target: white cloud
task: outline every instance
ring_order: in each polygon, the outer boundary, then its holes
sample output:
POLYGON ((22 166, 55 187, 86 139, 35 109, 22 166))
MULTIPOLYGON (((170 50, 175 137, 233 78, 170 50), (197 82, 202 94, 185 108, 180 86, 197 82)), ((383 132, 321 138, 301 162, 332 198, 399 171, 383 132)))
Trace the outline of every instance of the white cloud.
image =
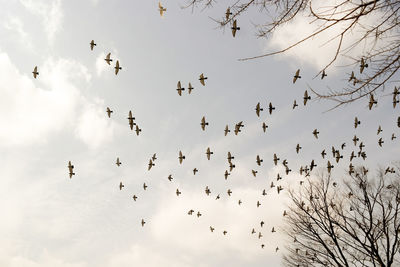
POLYGON ((27 48, 30 50, 33 50, 30 38, 24 29, 24 25, 22 20, 18 17, 13 16, 9 16, 4 22, 3 25, 7 30, 14 31, 17 33, 19 41, 27 48))
POLYGON ((20 0, 21 4, 28 10, 33 14, 41 17, 43 26, 45 31, 47 35, 48 41, 52 44, 54 40, 56 33, 61 29, 63 17, 63 14, 61 6, 61 0, 48 1, 44 0, 20 0))

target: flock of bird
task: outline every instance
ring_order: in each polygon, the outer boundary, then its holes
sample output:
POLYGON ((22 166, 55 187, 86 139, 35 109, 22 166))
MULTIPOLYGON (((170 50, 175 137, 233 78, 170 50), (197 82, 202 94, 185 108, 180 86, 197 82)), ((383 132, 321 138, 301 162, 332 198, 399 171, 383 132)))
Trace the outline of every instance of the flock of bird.
MULTIPOLYGON (((318 165, 326 165, 327 172, 330 174, 335 165, 344 160, 346 144, 345 141, 337 147, 331 146, 331 153, 330 158, 325 148, 321 152, 321 160, 312 159, 309 164, 300 166, 298 172, 301 177, 308 177, 318 165)), ((354 169, 353 160, 357 158, 366 159, 367 155, 364 142, 355 135, 351 140, 355 148, 345 156, 349 158, 348 173, 350 174, 354 173, 354 169)), ((284 179, 283 174, 277 172, 276 181, 271 181, 268 189, 263 189, 260 192, 262 196, 273 193, 269 191, 275 188, 278 195, 284 188, 281 182, 284 179)), ((227 180, 237 165, 233 161, 235 158, 229 150, 226 154, 227 168, 223 174, 224 179, 227 180)), ((292 170, 289 166, 288 160, 280 158, 275 152, 270 159, 276 167, 280 161, 284 169, 285 175, 289 175, 292 170)), ((127 119, 130 130, 134 130, 138 136, 141 131, 133 116, 132 111, 129 111, 127 119)), ((260 228, 255 226, 248 230, 250 235, 256 235, 261 240, 265 233, 263 232, 265 221, 259 222, 260 228)), ((237 135, 242 132, 245 126, 242 120, 234 125, 234 134, 237 135)), ((156 165, 157 157, 156 153, 149 159, 147 170, 149 171, 156 165)), ((369 94, 368 109, 370 110, 378 103, 373 94, 369 94)), ((396 86, 393 92, 393 109, 399 102, 399 92, 396 86)), ((200 129, 205 132, 209 124, 204 115, 200 121, 200 129)), ((68 163, 69 179, 76 175, 73 164, 70 160, 68 163)), ((177 159, 178 164, 183 164, 186 157, 182 151, 178 152, 177 159)), ((202 216, 202 212, 192 209, 185 211, 190 217, 194 214, 198 217, 202 216)), ((260 113, 265 110, 258 102, 255 107, 255 115, 260 118, 260 113)), ((214 152, 209 146, 205 150, 206 159, 210 161, 214 152)), ((258 168, 265 163, 260 155, 256 155, 255 162, 258 168)), ((306 89, 304 93, 303 101, 304 107, 311 98, 306 89)), ((178 81, 176 89, 180 97, 185 89, 181 86, 181 81, 178 81)), ((237 30, 241 30, 237 25, 236 19, 232 25, 232 35, 235 36, 237 30)), ((199 77, 200 85, 206 86, 205 82, 208 78, 202 73, 199 77)), ((301 77, 299 68, 293 76, 293 85, 301 77)), ((266 108, 270 115, 276 110, 271 101, 266 108)), ((361 58, 360 70, 361 75, 368 66, 361 58)), ((159 10, 161 17, 168 10, 159 3, 159 10)), ((122 69, 117 59, 115 66, 115 76, 122 69)), ((109 52, 105 59, 106 64, 110 65, 113 60, 109 52)), ((203 192, 208 196, 212 195, 211 188, 207 185, 203 192)), ((353 71, 350 76, 349 82, 353 81, 355 84, 358 80, 353 71)), ((353 123, 355 129, 360 126, 361 122, 356 116, 353 123)), ((314 129, 311 133, 317 140, 320 133, 318 129, 314 129)), ((107 106, 106 113, 108 118, 112 118, 113 111, 107 106)), ((381 136, 377 141, 378 147, 382 147, 385 142, 381 136)), ((303 148, 299 143, 293 150, 299 154, 303 148)), ((35 80, 39 74, 37 65, 32 72, 35 80)), ((259 171, 253 168, 249 174, 256 178, 259 171)), ((228 124, 224 129, 224 136, 227 136, 231 131, 228 124)), ((263 121, 261 127, 264 134, 269 126, 263 121)), ((232 189, 228 188, 226 192, 227 196, 231 197, 233 193, 232 189)), ((183 193, 178 187, 175 192, 177 198, 183 193)), ((383 128, 379 125, 377 131, 377 136, 381 135, 383 128)), ((93 50, 96 44, 93 39, 90 43, 90 49, 93 50)), ((189 95, 194 88, 189 81, 188 88, 189 95)), ((118 156, 115 163, 119 168, 122 163, 118 156)), ((220 200, 221 191, 214 194, 216 200, 220 200)), ((211 224, 208 229, 213 233, 217 228, 211 224)), ((123 190, 125 186, 122 181, 119 184, 119 190, 123 190)), ((232 14, 229 9, 226 12, 226 20, 232 14)), ((386 168, 386 172, 392 172, 395 170, 389 166, 386 168)), ((222 235, 228 235, 227 229, 221 229, 222 235)), ((143 217, 140 222, 141 226, 144 227, 146 222, 143 217)), ((393 141, 397 138, 394 132, 389 140, 393 141)), ((170 173, 166 178, 173 183, 173 178, 170 173)), ((277 230, 274 225, 269 232, 275 233, 277 230)), ((132 197, 133 201, 137 201, 138 197, 135 193, 132 197)), ((244 202, 239 198, 236 202, 239 206, 244 202)), ((258 200, 254 205, 258 208, 262 203, 258 200)), ((292 108, 295 109, 298 105, 295 99, 292 108)), ((327 76, 324 69, 322 73, 321 79, 327 76)), ((193 168, 193 176, 200 170, 193 168)), ((148 186, 143 182, 143 190, 147 190, 148 186)), ((288 213, 285 209, 281 214, 285 217, 288 213)), ((400 117, 397 118, 397 126, 400 127, 400 117)), ((300 179, 300 185, 304 184, 304 180, 300 179)), ((265 247, 265 243, 261 243, 261 248, 265 247)), ((276 253, 279 249, 278 246, 275 249, 276 253)), ((369 171, 364 168, 365 173, 369 171)))

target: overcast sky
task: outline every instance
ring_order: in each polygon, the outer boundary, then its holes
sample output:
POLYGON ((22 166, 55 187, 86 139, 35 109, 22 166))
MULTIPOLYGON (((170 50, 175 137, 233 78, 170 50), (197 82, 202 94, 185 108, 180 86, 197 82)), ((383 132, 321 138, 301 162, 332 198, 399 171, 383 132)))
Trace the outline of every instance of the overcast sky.
MULTIPOLYGON (((346 161, 333 169, 336 179, 342 178, 348 165, 348 158, 354 147, 351 140, 356 133, 366 145, 367 160, 356 159, 354 164, 365 164, 373 170, 380 166, 385 167, 395 159, 399 159, 399 130, 396 125, 399 110, 393 110, 390 96, 378 98, 378 106, 369 112, 366 99, 330 112, 324 112, 333 106, 333 102, 312 100, 304 107, 301 99, 308 85, 323 91, 344 86, 353 67, 339 67, 343 60, 327 71, 328 75, 323 81, 314 77, 322 65, 330 61, 329 45, 322 46, 326 39, 305 44, 287 54, 242 63, 236 59, 282 48, 310 30, 306 19, 302 18, 282 28, 267 41, 256 38, 253 25, 264 21, 258 10, 250 10, 247 16, 237 20, 241 28, 234 39, 229 30, 221 31, 210 17, 221 18, 227 8, 222 2, 210 10, 181 9, 185 1, 163 1, 167 10, 163 19, 158 15, 158 1, 90 0, 1 0, 0 19, 0 163, 1 168, 0 181, 0 265, 13 267, 170 266, 280 266, 285 244, 282 215, 287 203, 285 192, 303 179, 298 173, 299 168, 314 159, 322 171, 326 164, 319 154, 324 148, 328 152, 346 142, 344 153, 346 161), (275 167, 272 160, 274 153, 289 162, 292 173, 286 177, 282 163, 275 167), (226 181, 223 174, 228 167, 226 157, 228 150, 233 154, 236 167, 226 181), (129 129, 127 117, 130 109, 142 131, 139 136, 129 129), (109 51, 114 61, 118 59, 122 69, 116 77, 113 68, 103 60, 109 51), (275 188, 268 188, 272 180, 276 183, 276 173, 282 174, 284 191, 278 195, 275 188), (179 79, 186 89, 189 82, 195 87, 190 96, 185 89, 181 97, 175 89, 179 79), (237 137, 232 133, 235 123, 243 121, 245 126, 237 137), (69 179, 67 166, 69 159, 74 165, 75 176, 69 179), (158 158, 151 170, 147 170, 148 161, 155 152, 158 158), (299 67, 302 77, 294 85, 291 78, 299 67), (204 115, 209 123, 204 132, 200 127, 200 120, 204 115), (258 101, 264 109, 258 119, 254 110, 258 101), (197 80, 202 72, 208 77, 205 87, 197 80), (277 108, 270 116, 266 109, 270 101, 277 108), (186 157, 182 165, 177 161, 180 149, 186 157), (37 64, 39 73, 37 80, 32 77, 32 70, 37 64), (358 129, 353 128, 355 115, 362 121, 358 129), (251 233, 252 228, 264 234, 261 240, 251 233), (255 164, 256 154, 265 160, 260 167, 255 164), (208 162, 205 153, 208 146, 214 153, 208 162), (186 214, 191 209, 201 212, 201 217, 186 214), (321 132, 318 141, 311 133, 316 128, 321 132), (225 137, 223 131, 227 123, 232 131, 225 137), (92 52, 88 45, 93 38, 97 44, 92 52), (303 147, 299 154, 294 153, 297 142, 303 147), (383 148, 378 147, 379 136, 385 140, 383 148), (114 111, 109 119, 106 113, 106 106, 114 111), (266 122, 269 127, 263 134, 261 123, 266 122), (210 197, 203 192, 207 185, 211 191, 210 197), (115 162, 118 156, 123 164, 118 168, 115 162), (258 170, 256 179, 251 174, 251 169, 258 170), (293 99, 300 104, 292 111, 293 99), (383 130, 380 136, 376 134, 379 124, 383 130), (389 140, 393 132, 398 136, 394 141, 389 140), (195 166, 200 171, 194 176, 192 171, 195 166), (182 193, 178 198, 175 192, 178 187, 182 193), (174 179, 170 183, 166 177, 171 174, 174 179), (229 188, 234 193, 229 197, 226 192, 229 188), (149 186, 145 192, 142 187, 144 182, 149 186), (262 196, 262 189, 267 189, 267 196, 262 196), (140 223, 143 218, 147 222, 143 228, 140 223), (134 193, 138 198, 136 202, 131 199, 134 193), (121 180, 126 187, 119 190, 121 180), (277 233, 270 233, 273 226, 277 233)), ((387 95, 393 90, 394 84, 388 86, 387 95)))

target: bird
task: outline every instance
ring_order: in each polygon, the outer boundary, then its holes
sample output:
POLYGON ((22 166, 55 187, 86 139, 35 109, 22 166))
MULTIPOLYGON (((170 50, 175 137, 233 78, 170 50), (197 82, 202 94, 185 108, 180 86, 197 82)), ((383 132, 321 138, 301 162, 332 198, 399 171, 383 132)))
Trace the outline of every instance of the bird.
POLYGON ((70 180, 74 174, 75 175, 73 168, 74 170, 74 164, 73 166, 70 160, 68 163, 68 166, 70 180))
POLYGON ((351 75, 348 81, 350 82, 350 81, 354 79, 355 80, 356 80, 353 70, 351 74, 351 75))
POLYGON ((239 198, 238 203, 239 206, 240 204, 241 206, 242 202, 239 198))
POLYGON ((205 131, 205 126, 210 125, 208 124, 210 123, 206 122, 205 117, 204 115, 201 120, 201 123, 200 124, 203 131, 205 131))
POLYGON ((225 17, 227 22, 228 20, 230 15, 232 15, 232 12, 231 12, 229 7, 228 7, 225 13, 225 17))
POLYGON ((132 116, 132 112, 130 111, 129 110, 128 118, 127 118, 129 123, 130 129, 133 130, 133 126, 137 124, 132 121, 135 120, 135 117, 132 116))
POLYGON ((193 169, 193 173, 195 176, 198 171, 198 169, 196 168, 193 169))
POLYGON ((132 195, 134 196, 132 197, 135 202, 137 200, 137 196, 136 195, 132 195))
POLYGON ((268 127, 265 122, 263 122, 262 127, 264 134, 266 131, 266 130, 268 127))
POLYGON ((201 215, 200 211, 198 211, 197 215, 198 219, 202 214, 201 215))
POLYGON ((377 105, 377 102, 374 98, 373 94, 371 92, 370 96, 369 105, 368 106, 370 111, 372 108, 373 104, 377 105))
POLYGON ((277 177, 277 181, 281 180, 282 178, 278 172, 277 177))
POLYGON ((209 146, 206 151, 207 159, 210 160, 210 155, 214 153, 210 150, 209 146))
POLYGON ((164 11, 165 13, 167 9, 162 6, 160 1, 158 4, 159 9, 158 7, 158 9, 160 13, 160 16, 163 17, 164 11))
POLYGON ((232 192, 229 188, 227 191, 227 193, 230 197, 232 193, 232 192))
POLYGON ((271 232, 273 233, 277 231, 275 230, 273 226, 271 232))
POLYGON ((256 157, 256 162, 258 166, 261 166, 262 161, 263 163, 263 158, 262 160, 258 154, 256 157))
POLYGON ((230 131, 228 125, 226 125, 224 131, 224 135, 227 136, 227 135, 230 131))
POLYGON ((32 74, 33 72, 33 77, 36 79, 39 74, 40 73, 36 70, 38 69, 37 66, 35 66, 33 71, 32 74))
POLYGON ((321 80, 325 78, 324 77, 328 76, 327 75, 324 69, 321 76, 321 80))
POLYGON ((319 131, 316 129, 314 129, 313 134, 316 139, 318 139, 318 137, 319 131))
POLYGON ((208 186, 206 186, 205 192, 208 196, 211 192, 208 186))
POLYGON ((292 109, 295 109, 298 105, 296 102, 296 101, 295 99, 293 105, 292 109))
POLYGON ((277 157, 275 153, 274 154, 273 160, 276 167, 277 163, 277 162, 281 159, 277 157))
POLYGON ((391 138, 392 141, 397 138, 393 132, 391 138))
POLYGON ((143 218, 141 221, 142 228, 146 222, 145 222, 143 218))
POLYGON ((223 235, 226 235, 227 233, 227 231, 225 229, 223 232, 223 235))
POLYGON ((181 153, 183 152, 179 151, 179 155, 178 160, 179 158, 179 162, 181 165, 184 158, 185 160, 185 156, 181 153))
POLYGON ((182 95, 182 91, 183 91, 186 89, 181 87, 181 83, 179 80, 177 84, 177 89, 176 90, 178 91, 178 95, 181 96, 182 95))
POLYGON ((287 215, 287 211, 285 210, 284 209, 283 216, 286 216, 287 215))
POLYGON ((176 188, 176 194, 178 197, 181 193, 178 188, 177 190, 176 188))
POLYGON ((218 194, 215 200, 216 200, 220 199, 220 195, 218 194))
POLYGON ((120 182, 119 187, 119 188, 121 191, 124 186, 122 182, 120 182))
POLYGON ((314 167, 318 167, 317 166, 314 161, 315 160, 312 160, 310 166, 310 171, 312 171, 314 167))
POLYGON ((231 171, 232 173, 233 168, 235 168, 235 165, 231 163, 233 162, 229 162, 230 173, 231 171))
POLYGON ((214 229, 211 225, 210 227, 210 231, 212 232, 216 229, 215 228, 214 229))
POLYGON ((293 85, 295 83, 297 79, 301 78, 300 74, 299 76, 300 72, 300 69, 298 69, 295 74, 293 80, 293 85))
POLYGON ((398 100, 395 94, 393 94, 393 103, 392 101, 393 105, 393 108, 396 108, 396 104, 400 103, 400 102, 399 98, 398 100))
POLYGON ((357 126, 361 124, 361 120, 360 122, 357 117, 355 117, 354 124, 354 128, 355 128, 359 127, 357 126))
POLYGON ((146 190, 148 186, 147 187, 146 183, 143 184, 143 189, 146 190))
POLYGON ((282 163, 284 165, 282 166, 288 167, 287 164, 288 166, 288 162, 285 158, 282 163))
POLYGON ((207 76, 206 78, 202 72, 199 77, 200 82, 204 87, 205 85, 205 80, 209 78, 207 76))
POLYGON ((303 100, 304 106, 306 106, 307 101, 310 100, 311 100, 311 96, 309 96, 307 90, 305 90, 303 100))
POLYGON ((152 157, 153 163, 156 159, 157 161, 156 153, 154 153, 152 157))
POLYGON ((298 144, 296 146, 296 152, 298 155, 299 152, 302 147, 298 144))
POLYGON ((263 111, 263 108, 260 107, 260 103, 258 102, 255 109, 256 110, 256 114, 259 118, 260 111, 263 111))
POLYGON ((257 209, 261 204, 258 200, 257 203, 257 209))
POLYGON ((269 104, 269 109, 268 107, 269 111, 270 115, 271 115, 273 110, 275 110, 275 107, 273 107, 271 101, 269 104))
POLYGON ((254 177, 256 177, 257 171, 256 170, 252 170, 252 173, 254 177))
POLYGON ((135 131, 137 135, 138 137, 139 135, 139 134, 142 130, 142 128, 141 130, 137 124, 136 123, 136 127, 135 131))
POLYGON ((360 73, 362 73, 365 67, 366 69, 368 66, 368 64, 366 64, 363 58, 361 58, 360 71, 360 73))
POLYGON ((188 215, 192 215, 194 211, 195 210, 191 209, 188 211, 188 215))
POLYGON ((230 174, 226 169, 224 175, 226 181, 227 179, 230 174))
POLYGON ((280 184, 279 186, 278 184, 277 189, 278 195, 282 189, 283 191, 283 188, 280 184))
POLYGON ((328 173, 330 173, 332 168, 335 167, 330 163, 329 159, 327 165, 328 173))
POLYGON ((227 157, 229 164, 233 158, 234 160, 234 156, 232 156, 231 152, 228 152, 227 157))
POLYGON ((122 67, 120 67, 119 60, 118 61, 117 59, 116 64, 114 68, 115 70, 115 75, 117 75, 120 69, 121 71, 122 69, 122 67))
POLYGON ((118 167, 122 164, 120 161, 119 157, 117 157, 116 164, 118 167))
POLYGON ((261 248, 264 249, 265 245, 263 244, 261 244, 261 248))
POLYGON ((174 180, 173 179, 172 175, 170 174, 167 179, 170 181, 174 180))
POLYGON ((188 90, 188 94, 191 94, 192 90, 194 89, 189 81, 188 90))
POLYGON ((106 111, 108 115, 109 119, 111 115, 112 112, 113 114, 113 111, 108 107, 107 107, 106 111))
POLYGON ((381 137, 378 141, 378 144, 381 148, 382 146, 382 145, 384 142, 381 137))
POLYGON ((264 196, 268 195, 267 194, 265 189, 263 189, 262 194, 264 196))
POLYGON ((153 159, 150 159, 148 165, 148 170, 149 172, 153 165, 154 166, 155 165, 152 160, 153 159))
POLYGON ((94 46, 98 45, 93 41, 95 40, 91 40, 90 44, 90 48, 92 52, 94 47, 94 46))
POLYGON ((259 231, 258 238, 259 240, 262 236, 263 237, 262 233, 260 232, 259 231))
POLYGON ((270 187, 271 188, 275 187, 274 183, 272 181, 270 187))
POLYGON ((355 134, 352 140, 355 146, 356 146, 358 141, 359 141, 359 139, 355 134))
POLYGON ((113 60, 110 58, 111 54, 112 53, 109 53, 105 56, 107 57, 104 59, 107 63, 108 65, 112 65, 110 64, 113 60))
POLYGON ((383 131, 380 125, 379 124, 377 131, 377 135, 378 135, 383 131))
POLYGON ((397 125, 400 129, 400 115, 397 119, 397 125))
POLYGON ((236 18, 233 22, 233 24, 231 28, 233 37, 235 37, 237 29, 238 30, 240 30, 240 27, 237 27, 237 22, 236 18))
POLYGON ((355 154, 353 150, 350 156, 350 161, 351 161, 355 158, 355 154))

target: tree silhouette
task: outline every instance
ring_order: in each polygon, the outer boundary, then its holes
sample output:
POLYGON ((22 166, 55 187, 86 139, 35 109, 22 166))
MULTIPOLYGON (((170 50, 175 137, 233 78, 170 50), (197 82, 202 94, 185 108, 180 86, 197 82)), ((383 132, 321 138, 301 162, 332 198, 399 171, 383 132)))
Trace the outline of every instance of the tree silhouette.
POLYGON ((370 178, 371 173, 364 167, 353 169, 343 181, 335 181, 331 175, 321 174, 311 178, 298 189, 288 191, 291 200, 290 209, 286 217, 285 231, 293 241, 287 247, 287 252, 284 257, 284 261, 287 266, 400 266, 400 243, 399 239, 400 223, 400 165, 380 170, 370 178))
MULTIPOLYGON (((356 74, 349 75, 349 83, 341 89, 330 89, 326 92, 320 92, 311 88, 318 98, 336 101, 335 107, 355 101, 373 94, 377 94, 380 88, 385 90, 385 85, 389 85, 396 81, 396 74, 400 67, 400 0, 372 0, 368 1, 362 0, 329 0, 325 1, 313 0, 232 0, 223 2, 232 14, 224 15, 222 19, 215 19, 222 28, 231 25, 234 20, 246 16, 248 10, 254 8, 264 13, 268 19, 262 24, 256 26, 258 36, 267 38, 280 27, 292 21, 298 17, 308 17, 316 30, 281 50, 250 57, 238 60, 251 60, 278 54, 284 53, 302 43, 314 40, 322 33, 334 30, 339 33, 327 41, 335 43, 335 52, 316 76, 325 74, 336 60, 341 56, 350 58, 352 67, 360 67, 356 74), (351 52, 362 50, 362 58, 351 58, 351 52)), ((186 8, 195 8, 199 6, 212 7, 218 0, 187 0, 186 8)), ((397 92, 393 97, 393 102, 397 101, 397 92)))

